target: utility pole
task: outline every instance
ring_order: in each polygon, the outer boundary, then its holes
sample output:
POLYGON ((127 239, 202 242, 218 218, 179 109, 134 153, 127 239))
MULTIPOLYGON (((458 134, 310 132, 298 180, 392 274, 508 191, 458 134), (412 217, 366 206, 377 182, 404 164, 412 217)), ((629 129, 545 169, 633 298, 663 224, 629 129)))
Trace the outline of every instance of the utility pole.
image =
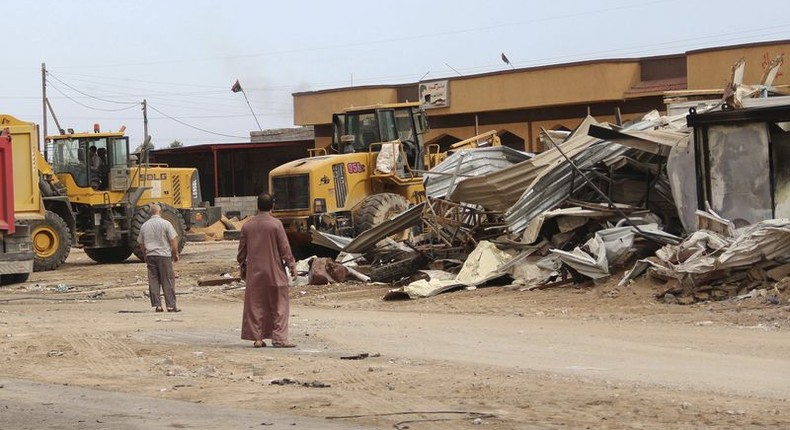
POLYGON ((49 111, 53 118, 59 134, 65 134, 65 131, 61 127, 56 115, 47 97, 46 88, 46 78, 47 72, 45 63, 42 63, 42 113, 43 117, 42 128, 42 140, 44 148, 43 152, 46 160, 48 153, 46 142, 46 137, 48 133, 47 109, 49 111))
POLYGON ((147 106, 147 101, 145 98, 142 103, 142 107, 144 124, 144 138, 141 150, 141 157, 140 164, 147 164, 149 160, 149 151, 148 146, 150 142, 150 137, 148 134, 148 129, 147 106))
POLYGON ((149 139, 148 138, 148 128, 147 107, 147 101, 145 98, 142 103, 143 108, 142 106, 144 125, 144 142, 149 139))
POLYGON ((43 119, 42 126, 42 138, 44 149, 44 158, 47 159, 47 146, 45 140, 48 133, 47 122, 47 106, 46 83, 46 65, 42 61, 41 65, 42 85, 42 115, 43 119))

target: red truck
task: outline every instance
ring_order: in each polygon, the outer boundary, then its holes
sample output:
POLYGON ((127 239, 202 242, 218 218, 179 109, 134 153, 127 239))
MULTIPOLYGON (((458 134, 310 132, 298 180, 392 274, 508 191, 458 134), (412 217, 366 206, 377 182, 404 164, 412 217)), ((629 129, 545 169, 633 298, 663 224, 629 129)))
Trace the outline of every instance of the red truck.
POLYGON ((14 200, 14 187, 13 164, 11 138, 7 128, 0 133, 0 285, 22 282, 26 281, 33 270, 34 253, 30 228, 26 223, 20 223, 15 219, 14 200))

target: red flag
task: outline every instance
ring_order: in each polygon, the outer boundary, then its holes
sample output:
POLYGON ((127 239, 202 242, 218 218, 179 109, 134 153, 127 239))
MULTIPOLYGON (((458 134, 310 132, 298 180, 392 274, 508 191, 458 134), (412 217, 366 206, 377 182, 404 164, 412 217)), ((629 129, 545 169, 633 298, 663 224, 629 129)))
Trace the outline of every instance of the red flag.
POLYGON ((242 88, 238 79, 237 79, 233 85, 232 85, 231 90, 234 94, 235 93, 242 91, 242 88))

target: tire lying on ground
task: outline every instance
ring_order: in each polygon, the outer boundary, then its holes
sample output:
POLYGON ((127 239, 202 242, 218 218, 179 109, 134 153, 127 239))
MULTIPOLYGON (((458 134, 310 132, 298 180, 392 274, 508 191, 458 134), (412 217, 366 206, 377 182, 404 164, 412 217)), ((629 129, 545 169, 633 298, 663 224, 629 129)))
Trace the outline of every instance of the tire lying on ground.
MULTIPOLYGON (((141 246, 137 241, 142 226, 150 217, 149 211, 151 204, 147 204, 142 206, 138 207, 132 220, 129 237, 129 246, 133 254, 143 261, 143 255, 141 246)), ((186 242, 186 224, 184 219, 180 212, 172 206, 160 203, 161 209, 160 216, 172 224, 178 236, 178 250, 180 254, 186 242)))
POLYGON ((357 234, 359 234, 394 217, 408 209, 409 205, 408 201, 402 196, 394 193, 381 193, 368 196, 362 202, 359 209, 356 213, 354 220, 357 234))
POLYGON ((71 243, 71 238, 69 230, 62 218, 52 211, 45 211, 45 217, 41 220, 27 220, 26 222, 30 227, 33 246, 35 252, 34 265, 34 271, 46 271, 53 270, 60 266, 66 259, 70 253, 71 243))
POLYGON ((240 238, 240 230, 225 230, 223 233, 223 239, 226 240, 239 240, 240 238))
POLYGON ((187 242, 204 242, 207 240, 207 236, 205 233, 199 232, 190 232, 186 233, 185 238, 187 242))

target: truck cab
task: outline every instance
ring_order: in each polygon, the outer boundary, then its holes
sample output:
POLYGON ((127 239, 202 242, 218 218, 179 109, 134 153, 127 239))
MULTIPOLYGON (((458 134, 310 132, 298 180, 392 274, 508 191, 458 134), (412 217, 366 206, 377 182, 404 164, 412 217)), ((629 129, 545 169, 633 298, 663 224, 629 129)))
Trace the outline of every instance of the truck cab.
MULTIPOLYGON (((15 215, 14 190, 14 169, 12 153, 11 137, 7 128, 0 132, 0 285, 10 284, 27 280, 34 267, 34 259, 33 244, 30 227, 26 224, 17 220, 15 215)), ((20 176, 21 181, 25 180, 25 176, 20 176)))

